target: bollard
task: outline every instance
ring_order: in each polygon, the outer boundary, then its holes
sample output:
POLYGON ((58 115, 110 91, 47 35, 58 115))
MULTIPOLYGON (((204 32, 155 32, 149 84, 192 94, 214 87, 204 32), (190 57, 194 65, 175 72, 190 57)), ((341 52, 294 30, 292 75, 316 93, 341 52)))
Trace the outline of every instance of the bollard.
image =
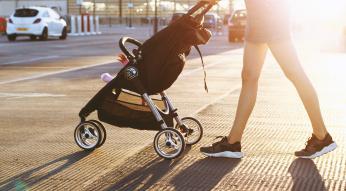
POLYGON ((101 32, 99 26, 99 16, 95 16, 95 22, 96 34, 101 34, 101 32))
POLYGON ((78 15, 77 18, 77 35, 79 35, 83 36, 84 34, 82 31, 82 19, 80 15, 78 15))
POLYGON ((90 29, 90 34, 95 35, 96 35, 94 23, 94 17, 92 16, 89 17, 90 29))
POLYGON ((76 24, 75 20, 76 22, 76 17, 73 15, 71 15, 70 20, 70 28, 71 26, 70 30, 71 29, 69 34, 70 36, 74 36, 78 35, 76 32, 76 24))
POLYGON ((83 30, 84 28, 84 32, 86 35, 90 35, 90 34, 88 30, 88 16, 87 15, 83 15, 83 24, 84 22, 83 26, 84 24, 83 28, 84 26, 83 30))

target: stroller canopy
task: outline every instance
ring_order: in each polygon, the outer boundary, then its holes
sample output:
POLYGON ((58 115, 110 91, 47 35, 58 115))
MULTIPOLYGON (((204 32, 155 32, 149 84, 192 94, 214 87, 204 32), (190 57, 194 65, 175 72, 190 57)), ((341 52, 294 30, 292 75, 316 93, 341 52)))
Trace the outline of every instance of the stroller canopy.
POLYGON ((213 6, 204 2, 200 2, 186 14, 181 17, 143 43, 144 44, 138 48, 141 53, 141 58, 138 62, 139 75, 144 87, 149 94, 153 94, 161 92, 169 88, 174 82, 182 71, 185 64, 185 57, 189 54, 191 47, 207 43, 211 36, 210 32, 202 26, 204 14, 213 6))

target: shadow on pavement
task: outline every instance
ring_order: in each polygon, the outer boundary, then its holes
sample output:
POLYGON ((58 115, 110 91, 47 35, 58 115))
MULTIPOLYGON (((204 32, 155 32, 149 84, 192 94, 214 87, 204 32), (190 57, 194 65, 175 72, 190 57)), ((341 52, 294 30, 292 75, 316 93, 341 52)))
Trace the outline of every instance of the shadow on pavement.
POLYGON ((78 151, 78 152, 73 153, 54 160, 33 169, 24 172, 20 174, 10 178, 4 181, 0 182, 0 190, 13 190, 11 189, 20 190, 25 190, 34 185, 42 181, 47 179, 52 176, 66 169, 73 164, 85 157, 89 155, 91 152, 82 151, 78 151), (47 171, 47 172, 43 173, 39 173, 39 171, 44 171, 46 167, 47 171), (49 169, 50 165, 55 167, 53 169, 49 169))
POLYGON ((299 158, 293 161, 290 166, 288 170, 292 177, 293 185, 292 190, 296 191, 303 190, 313 190, 317 191, 321 190, 322 191, 327 190, 323 179, 313 160, 309 159, 305 159, 299 158))
POLYGON ((174 177, 170 183, 174 186, 176 190, 187 190, 191 189, 202 190, 212 190, 220 181, 224 176, 230 172, 240 163, 241 159, 219 158, 213 158, 207 157, 196 162, 189 166, 174 177))
MULTIPOLYGON (((159 157, 156 158, 152 160, 144 166, 139 169, 134 171, 114 184, 107 187, 105 190, 109 191, 116 190, 146 190, 156 183, 166 174, 178 164, 178 162, 185 156, 181 156, 177 159, 173 160, 165 160, 159 157)), ((191 147, 187 146, 185 149, 184 155, 190 151, 191 147)))

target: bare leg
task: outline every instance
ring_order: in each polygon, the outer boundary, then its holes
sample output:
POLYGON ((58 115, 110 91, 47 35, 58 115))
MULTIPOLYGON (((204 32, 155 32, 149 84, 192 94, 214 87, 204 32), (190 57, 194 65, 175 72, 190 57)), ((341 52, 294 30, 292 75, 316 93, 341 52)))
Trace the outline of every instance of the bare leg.
POLYGON ((228 137, 228 141, 232 144, 236 142, 241 141, 242 135, 249 117, 252 111, 256 101, 258 85, 258 81, 265 58, 266 54, 268 48, 266 44, 261 43, 257 44, 249 42, 246 42, 244 50, 243 62, 242 79, 242 87, 238 103, 235 119, 230 133, 228 137))
POLYGON ((311 83, 304 71, 301 65, 298 57, 294 47, 291 41, 286 41, 284 42, 280 42, 268 44, 270 49, 286 76, 294 85, 297 90, 300 97, 309 116, 313 129, 313 133, 318 139, 323 140, 327 132, 321 113, 318 98, 314 88, 311 83))

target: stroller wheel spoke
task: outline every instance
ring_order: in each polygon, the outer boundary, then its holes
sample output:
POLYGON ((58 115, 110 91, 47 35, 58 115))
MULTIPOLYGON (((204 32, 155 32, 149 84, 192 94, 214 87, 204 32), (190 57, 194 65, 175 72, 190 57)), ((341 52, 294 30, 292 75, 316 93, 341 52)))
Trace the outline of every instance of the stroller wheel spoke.
POLYGON ((154 140, 154 147, 156 152, 162 157, 168 159, 172 159, 178 157, 184 150, 185 146, 185 142, 183 137, 180 132, 175 129, 173 129, 167 128, 157 133, 154 140))
POLYGON ((79 146, 84 149, 89 150, 93 149, 99 144, 100 140, 100 131, 98 127, 95 123, 87 121, 88 122, 83 122, 76 127, 75 132, 75 140, 78 146, 79 146))

